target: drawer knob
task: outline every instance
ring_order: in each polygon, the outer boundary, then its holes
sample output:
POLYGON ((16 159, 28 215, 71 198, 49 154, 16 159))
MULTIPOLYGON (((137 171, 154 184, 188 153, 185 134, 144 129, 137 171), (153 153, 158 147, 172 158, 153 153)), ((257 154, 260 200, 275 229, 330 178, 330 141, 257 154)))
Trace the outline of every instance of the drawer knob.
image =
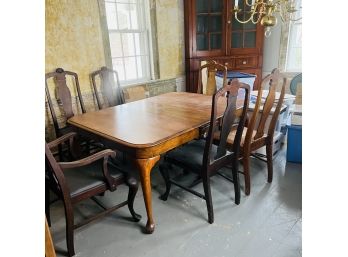
POLYGON ((247 65, 247 60, 246 62, 245 60, 241 63, 245 65, 246 63, 247 65))

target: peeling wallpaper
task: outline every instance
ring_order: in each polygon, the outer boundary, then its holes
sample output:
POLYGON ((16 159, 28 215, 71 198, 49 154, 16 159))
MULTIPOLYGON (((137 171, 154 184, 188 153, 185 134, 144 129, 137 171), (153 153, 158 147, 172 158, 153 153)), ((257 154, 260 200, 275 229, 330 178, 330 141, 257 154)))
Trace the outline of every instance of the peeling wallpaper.
POLYGON ((104 53, 100 23, 98 4, 97 0, 46 0, 46 14, 45 18, 46 26, 45 43, 46 47, 45 52, 45 72, 49 72, 54 71, 58 67, 75 72, 78 74, 82 92, 91 91, 89 75, 92 71, 96 70, 105 65, 104 53))

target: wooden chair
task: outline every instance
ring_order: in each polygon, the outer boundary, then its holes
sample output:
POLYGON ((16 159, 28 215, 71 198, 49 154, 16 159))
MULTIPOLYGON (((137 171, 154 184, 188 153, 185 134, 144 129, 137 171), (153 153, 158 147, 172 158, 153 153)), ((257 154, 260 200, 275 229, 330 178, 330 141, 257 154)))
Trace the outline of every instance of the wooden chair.
POLYGON ((69 133, 45 145, 46 169, 46 215, 48 223, 50 224, 50 214, 48 197, 50 197, 48 187, 63 201, 65 211, 66 225, 66 233, 67 247, 69 256, 75 255, 74 244, 73 230, 113 211, 127 204, 134 221, 139 221, 141 216, 135 213, 133 207, 134 199, 138 189, 138 183, 136 179, 128 174, 124 174, 108 162, 109 157, 115 157, 115 152, 109 149, 104 150, 82 159, 70 162, 57 162, 52 154, 51 149, 67 141, 71 146, 76 133, 69 133), (74 224, 74 219, 73 206, 78 203, 87 199, 92 199, 104 210, 96 215, 85 219, 79 224, 74 224), (95 196, 101 195, 107 191, 115 191, 117 186, 125 183, 129 187, 128 200, 110 208, 106 208, 95 196))
POLYGON ((240 83, 236 80, 232 80, 231 84, 218 90, 212 97, 212 106, 210 122, 206 138, 199 140, 195 140, 166 154, 164 163, 160 165, 159 169, 166 183, 166 191, 161 197, 162 200, 167 200, 172 184, 176 185, 189 192, 205 200, 207 205, 208 217, 208 223, 214 223, 214 216, 210 185, 210 176, 216 174, 220 169, 228 164, 232 164, 232 173, 235 195, 235 203, 240 204, 240 188, 238 174, 238 160, 240 143, 248 105, 249 101, 250 89, 248 85, 240 83), (173 164, 197 174, 203 179, 204 195, 201 194, 188 187, 178 183, 174 180, 170 178, 169 171, 173 164), (232 126, 235 121, 236 115, 236 102, 239 88, 243 88, 246 91, 243 110, 241 112, 239 123, 234 143, 231 151, 226 150, 226 141, 232 126), (220 121, 217 116, 217 103, 225 98, 227 102, 223 116, 220 121), (219 140, 220 140, 219 146, 213 145, 213 137, 217 130, 221 131, 219 140))
POLYGON ((120 104, 124 104, 125 102, 124 96, 120 85, 117 72, 104 66, 101 69, 91 73, 91 78, 93 87, 97 102, 98 108, 101 109, 108 107, 115 106, 120 104), (100 89, 98 92, 98 88, 96 80, 99 77, 100 83, 100 89))
MULTIPOLYGON (((80 108, 81 113, 86 113, 86 111, 83 100, 81 92, 77 73, 69 71, 65 71, 61 68, 57 68, 55 72, 46 73, 45 78, 45 84, 46 96, 51 114, 55 132, 57 138, 68 133, 73 132, 73 129, 66 121, 70 118, 75 115, 74 111, 73 100, 70 90, 67 83, 67 78, 70 79, 72 78, 77 93, 76 100, 76 112, 80 108), (50 89, 48 85, 48 80, 53 78, 55 82, 54 90, 50 89), (58 104, 58 108, 55 108, 54 101, 58 104), (59 111, 59 119, 56 111, 60 110, 59 111)), ((87 138, 79 137, 80 144, 84 146, 83 153, 89 154, 91 150, 99 150, 104 147, 99 143, 87 138)), ((62 149, 61 145, 59 145, 58 150, 60 160, 63 160, 65 151, 67 149, 62 149)))
POLYGON ((218 63, 214 61, 210 61, 205 64, 199 67, 199 73, 198 84, 197 93, 202 94, 204 93, 208 95, 213 95, 217 90, 215 74, 219 71, 223 73, 223 87, 226 86, 227 82, 227 67, 218 63), (202 80, 206 77, 206 81, 202 80), (203 71, 206 70, 206 73, 203 71))
POLYGON ((72 96, 67 84, 67 76, 72 77, 74 81, 75 87, 77 92, 76 101, 80 108, 82 113, 86 112, 79 84, 78 76, 76 73, 69 71, 65 71, 61 68, 57 68, 55 72, 45 73, 45 82, 46 95, 48 103, 52 117, 53 123, 55 129, 56 137, 59 137, 67 133, 72 132, 71 127, 66 124, 66 121, 74 115, 73 106, 72 96), (57 102, 59 109, 61 113, 62 125, 60 125, 57 116, 56 109, 53 103, 53 99, 57 102), (48 80, 52 77, 55 81, 55 89, 52 93, 48 84, 48 80))
MULTIPOLYGON (((279 69, 274 69, 271 74, 264 79, 269 81, 269 92, 262 109, 260 112, 260 107, 262 95, 262 87, 260 87, 256 101, 254 110, 251 117, 248 121, 247 127, 244 127, 241 142, 240 158, 243 160, 243 173, 245 181, 245 194, 250 195, 250 162, 249 158, 252 152, 266 145, 266 153, 268 173, 268 182, 272 182, 273 174, 273 139, 276 125, 283 102, 285 91, 285 78, 283 78, 283 82, 281 88, 281 92, 277 103, 275 109, 273 108, 276 100, 276 86, 278 85, 280 78, 279 69), (270 115, 271 115, 271 121, 266 132, 266 122, 270 115), (274 109, 273 114, 271 112, 272 108, 274 109)), ((232 130, 227 140, 229 149, 233 149, 235 142, 235 136, 238 131, 232 130)), ((255 157, 265 161, 256 155, 252 155, 255 157)))

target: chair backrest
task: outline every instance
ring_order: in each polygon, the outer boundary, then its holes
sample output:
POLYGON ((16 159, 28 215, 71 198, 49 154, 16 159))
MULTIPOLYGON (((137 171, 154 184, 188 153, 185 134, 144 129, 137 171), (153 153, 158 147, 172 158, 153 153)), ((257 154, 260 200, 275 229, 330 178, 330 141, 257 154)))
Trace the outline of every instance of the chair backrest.
MULTIPOLYGON (((197 93, 202 94, 203 94, 203 81, 202 75, 203 71, 201 70, 206 70, 206 82, 204 82, 205 87, 206 89, 205 91, 207 95, 213 95, 217 90, 216 80, 215 76, 218 71, 222 72, 223 76, 223 88, 227 83, 227 67, 224 66, 213 61, 210 61, 203 65, 199 68, 199 73, 198 84, 197 93)), ((203 77, 205 77, 204 74, 203 77)))
POLYGON ((74 78, 78 101, 80 105, 82 113, 86 112, 82 97, 77 74, 73 72, 69 71, 65 71, 61 68, 57 68, 55 72, 47 73, 45 75, 45 85, 46 95, 52 117, 53 122, 57 137, 59 135, 59 131, 60 127, 59 127, 57 115, 54 107, 52 99, 52 95, 54 96, 57 102, 59 107, 62 111, 61 112, 64 116, 64 122, 71 117, 74 116, 72 98, 71 93, 67 85, 66 76, 68 75, 74 78), (51 78, 54 78, 56 87, 54 92, 50 92, 48 84, 48 80, 51 78))
POLYGON ((98 108, 101 109, 108 107, 115 106, 120 104, 124 104, 125 102, 124 96, 119 82, 118 73, 114 70, 108 68, 104 66, 101 69, 91 73, 91 77, 94 93, 96 97, 98 108), (96 80, 98 76, 100 80, 100 89, 98 92, 98 88, 96 80))
POLYGON ((290 91, 292 95, 296 95, 297 87, 300 84, 302 84, 302 73, 301 73, 297 75, 293 77, 293 78, 290 83, 290 91))
POLYGON ((248 108, 250 95, 250 86, 244 83, 240 83, 237 79, 233 79, 230 83, 216 92, 212 97, 212 107, 210 125, 204 151, 203 164, 208 169, 213 169, 220 168, 230 161, 230 158, 234 153, 235 157, 239 155, 240 142, 248 108), (227 145, 227 139, 232 127, 235 122, 237 117, 239 117, 239 121, 235 138, 232 148, 232 152, 228 151, 226 147, 227 145), (238 94, 239 89, 245 90, 244 101, 243 108, 240 115, 237 115, 236 110, 238 94), (217 122, 217 118, 218 102, 226 100, 226 107, 220 123, 217 122), (215 154, 212 146, 214 139, 214 137, 219 130, 218 146, 217 146, 215 154))
POLYGON ((262 137, 266 134, 273 137, 275 127, 282 105, 285 93, 285 87, 286 79, 282 77, 282 81, 281 91, 276 107, 272 115, 271 121, 267 132, 265 130, 267 120, 276 101, 276 88, 278 84, 281 77, 278 69, 273 69, 272 73, 265 78, 265 79, 269 80, 269 91, 263 106, 262 112, 259 112, 262 98, 262 87, 259 88, 258 94, 253 113, 251 118, 248 124, 248 127, 244 143, 244 145, 248 145, 252 140, 256 140, 262 137), (258 114, 260 114, 257 125, 256 122, 258 114), (256 133, 253 137, 253 132, 256 127, 256 133))

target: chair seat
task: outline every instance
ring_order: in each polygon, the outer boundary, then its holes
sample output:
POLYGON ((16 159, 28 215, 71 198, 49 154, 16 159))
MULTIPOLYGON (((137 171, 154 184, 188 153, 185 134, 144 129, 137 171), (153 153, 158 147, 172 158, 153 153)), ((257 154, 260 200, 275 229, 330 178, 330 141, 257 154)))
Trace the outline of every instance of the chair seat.
MULTIPOLYGON (((106 181, 104 180, 102 168, 102 160, 93 163, 89 165, 77 168, 69 169, 65 169, 64 172, 67 184, 69 188, 71 197, 75 197, 84 193, 85 192, 95 188, 96 189, 99 187, 106 187, 106 181)), ((122 173, 116 168, 112 164, 108 164, 108 171, 112 177, 116 180, 121 180, 124 178, 124 174, 122 173)))
MULTIPOLYGON (((171 151, 166 155, 166 160, 170 162, 174 162, 176 164, 184 167, 196 172, 200 172, 202 165, 203 161, 204 149, 206 142, 205 140, 195 140, 191 142, 190 142, 185 145, 171 151)), ((217 146, 213 145, 212 146, 213 150, 211 151, 216 152, 216 150, 217 146)))

